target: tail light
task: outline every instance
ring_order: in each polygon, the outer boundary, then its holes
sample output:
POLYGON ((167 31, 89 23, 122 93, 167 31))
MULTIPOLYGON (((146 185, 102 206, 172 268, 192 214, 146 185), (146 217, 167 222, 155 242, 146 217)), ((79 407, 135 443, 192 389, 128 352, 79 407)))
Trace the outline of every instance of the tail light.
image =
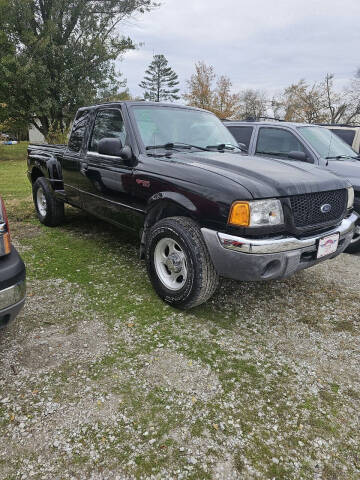
POLYGON ((10 233, 6 211, 4 203, 1 197, 0 198, 0 254, 9 254, 11 250, 11 242, 10 233))

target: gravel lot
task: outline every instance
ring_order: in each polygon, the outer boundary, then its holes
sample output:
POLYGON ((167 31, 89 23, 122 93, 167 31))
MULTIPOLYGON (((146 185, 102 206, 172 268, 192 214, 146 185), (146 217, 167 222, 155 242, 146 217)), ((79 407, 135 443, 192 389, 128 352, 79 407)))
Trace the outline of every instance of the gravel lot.
POLYGON ((144 265, 138 258, 138 239, 70 208, 64 226, 53 229, 41 227, 35 219, 28 184, 19 180, 25 169, 21 161, 0 164, 0 189, 9 211, 13 239, 28 266, 28 299, 24 310, 15 322, 0 334, 0 479, 92 479, 96 480, 137 479, 277 479, 358 480, 360 476, 360 380, 359 376, 360 286, 360 256, 343 255, 284 281, 264 283, 240 283, 225 281, 210 302, 189 312, 179 312, 162 303, 154 293, 147 278, 144 265))
POLYGON ((183 478, 243 479, 262 478, 356 479, 360 478, 359 371, 359 326, 360 256, 345 255, 298 274, 289 280, 262 284, 224 282, 211 303, 187 313, 177 311, 161 303, 153 293, 145 275, 144 265, 138 260, 135 239, 117 238, 122 233, 103 225, 95 232, 91 220, 76 212, 65 227, 50 231, 33 222, 13 224, 13 238, 26 260, 29 276, 28 301, 17 321, 0 334, 0 453, 0 478, 82 479, 183 478), (80 245, 71 246, 76 241, 92 249, 85 266, 80 249, 70 263, 60 257, 80 245), (93 282, 80 278, 85 267, 93 282), (96 256, 100 243, 104 253, 96 256))

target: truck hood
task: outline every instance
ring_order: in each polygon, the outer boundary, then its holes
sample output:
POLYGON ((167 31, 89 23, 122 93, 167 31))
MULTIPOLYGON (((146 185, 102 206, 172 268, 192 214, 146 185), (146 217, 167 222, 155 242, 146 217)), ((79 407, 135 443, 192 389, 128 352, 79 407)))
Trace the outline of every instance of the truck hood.
POLYGON ((220 175, 241 185, 249 191, 254 198, 263 198, 287 196, 340 189, 351 185, 350 183, 331 172, 307 163, 302 162, 250 156, 237 154, 216 152, 203 152, 194 154, 180 154, 176 158, 186 160, 186 164, 220 175))
POLYGON ((327 168, 338 175, 347 178, 351 183, 356 191, 360 191, 360 160, 352 160, 330 160, 327 168))

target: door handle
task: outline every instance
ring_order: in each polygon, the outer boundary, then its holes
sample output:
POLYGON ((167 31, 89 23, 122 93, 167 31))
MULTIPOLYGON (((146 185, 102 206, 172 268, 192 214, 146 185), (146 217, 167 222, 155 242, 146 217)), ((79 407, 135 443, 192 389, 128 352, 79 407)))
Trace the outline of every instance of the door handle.
POLYGON ((88 169, 88 167, 87 163, 83 162, 80 165, 80 173, 85 176, 86 176, 86 173, 88 169))

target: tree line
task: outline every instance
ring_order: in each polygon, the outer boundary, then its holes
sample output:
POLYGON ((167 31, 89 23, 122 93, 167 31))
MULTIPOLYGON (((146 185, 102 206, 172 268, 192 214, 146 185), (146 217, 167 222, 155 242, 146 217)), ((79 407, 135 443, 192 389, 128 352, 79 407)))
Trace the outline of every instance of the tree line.
POLYGON ((229 77, 222 75, 216 76, 213 66, 208 66, 203 62, 197 62, 195 66, 195 72, 187 82, 187 92, 182 96, 189 105, 207 109, 224 119, 258 119, 262 117, 269 117, 280 120, 309 123, 354 124, 360 121, 360 67, 346 86, 339 92, 334 86, 334 74, 326 74, 321 82, 308 83, 304 78, 285 88, 276 95, 270 96, 264 91, 256 89, 245 89, 235 94, 232 90, 232 82, 229 77))
MULTIPOLYGON (((108 101, 124 100, 133 98, 126 85, 126 81, 115 68, 115 60, 122 58, 127 51, 138 48, 131 38, 121 34, 122 26, 129 18, 146 14, 160 5, 153 0, 50 0, 0 0, 0 131, 18 131, 32 124, 48 139, 65 135, 76 111, 80 106, 108 101)), ((156 101, 176 101, 183 100, 186 104, 210 110, 221 118, 245 119, 266 116, 292 121, 316 123, 355 123, 359 121, 360 111, 360 68, 342 92, 335 89, 333 74, 327 74, 321 82, 309 83, 303 79, 289 86, 277 95, 270 96, 264 91, 253 88, 234 93, 231 79, 225 75, 217 75, 213 67, 201 61, 196 63, 194 73, 186 83, 186 92, 180 93, 178 75, 171 67, 163 54, 157 54, 145 71, 144 77, 139 84, 143 91, 142 99, 156 101)))

